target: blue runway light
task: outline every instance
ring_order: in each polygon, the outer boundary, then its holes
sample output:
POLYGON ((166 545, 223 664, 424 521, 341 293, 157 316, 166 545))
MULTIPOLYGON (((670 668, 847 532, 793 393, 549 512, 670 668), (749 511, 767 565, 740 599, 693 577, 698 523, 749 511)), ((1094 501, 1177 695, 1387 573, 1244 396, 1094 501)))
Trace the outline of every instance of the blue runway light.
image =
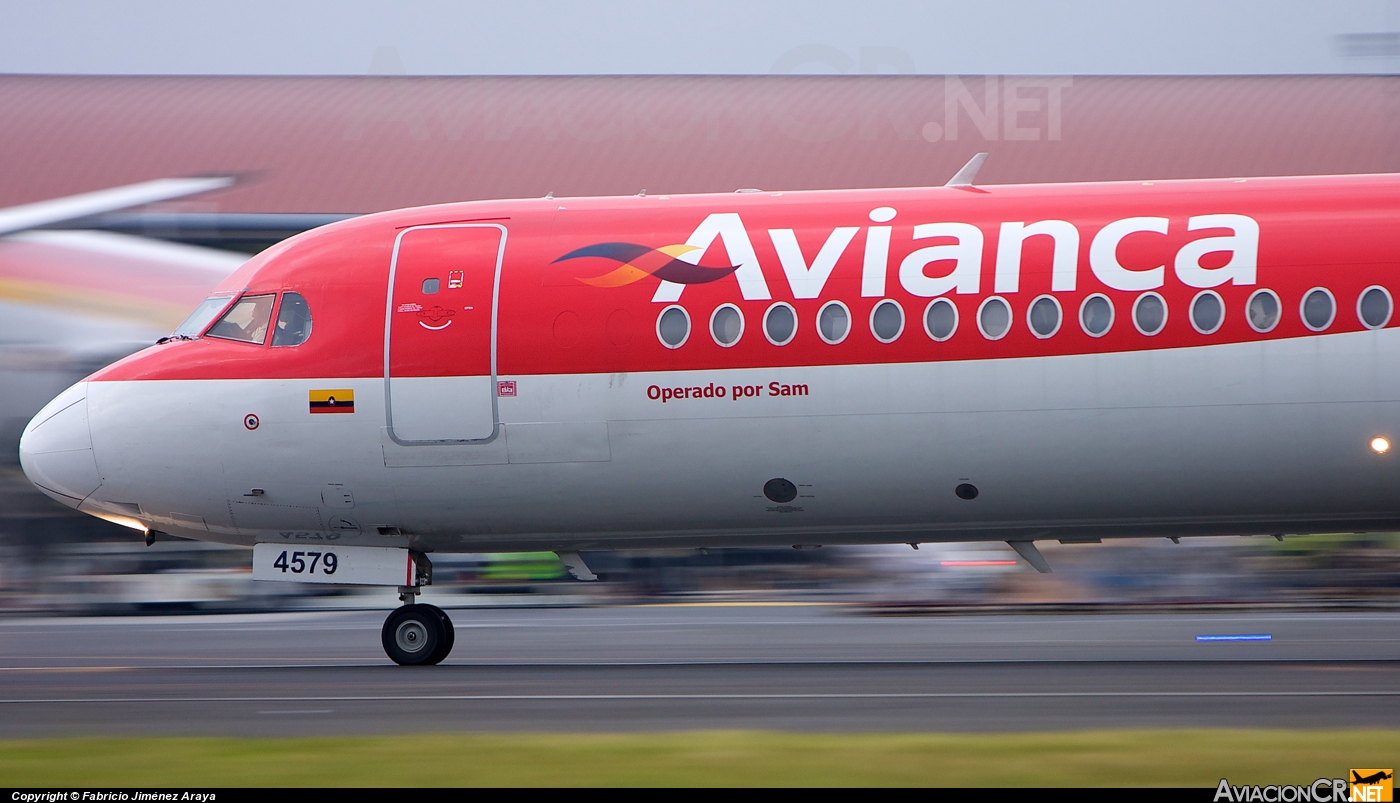
POLYGON ((1234 641, 1271 641, 1273 635, 1269 634, 1224 634, 1220 635, 1196 635, 1195 640, 1199 642, 1234 641))

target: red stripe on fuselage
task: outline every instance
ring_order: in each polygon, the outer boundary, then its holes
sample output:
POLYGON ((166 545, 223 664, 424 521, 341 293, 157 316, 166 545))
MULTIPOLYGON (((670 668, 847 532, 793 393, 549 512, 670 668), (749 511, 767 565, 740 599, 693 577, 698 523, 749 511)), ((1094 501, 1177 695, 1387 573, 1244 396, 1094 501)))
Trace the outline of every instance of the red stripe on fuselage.
MULTIPOLYGON (((507 375, 590 373, 941 361, 1133 351, 1312 336, 1299 317, 1299 304, 1310 287, 1326 287, 1336 299, 1336 315, 1327 333, 1359 331, 1356 298, 1369 285, 1400 286, 1395 263, 1400 257, 1400 175, 1355 176, 945 188, 474 202, 387 212, 337 224, 289 240, 253 259, 219 289, 257 293, 292 289, 306 296, 314 321, 312 337, 300 347, 276 348, 209 339, 167 343, 132 356, 94 375, 98 380, 375 377, 384 373, 384 323, 390 259, 395 236, 410 225, 490 219, 508 228, 498 307, 498 372, 507 375), (656 248, 683 243, 713 214, 738 214, 770 299, 744 298, 740 273, 710 283, 685 286, 677 303, 688 311, 693 326, 688 341, 678 349, 665 348, 655 334, 657 316, 667 304, 652 301, 660 280, 649 279, 618 287, 596 287, 577 280, 604 272, 610 265, 583 259, 554 264, 557 257, 593 243, 626 242, 656 248), (1225 303, 1225 322, 1214 334, 1199 334, 1188 321, 1188 304, 1200 290, 1183 283, 1173 263, 1185 245, 1229 230, 1187 230, 1191 217, 1241 215, 1259 224, 1256 283, 1214 286, 1225 303), (917 249, 952 243, 950 239, 914 239, 916 225, 958 222, 976 227, 983 239, 977 293, 944 293, 959 309, 960 327, 946 343, 926 336, 920 319, 931 298, 914 293, 900 277, 900 264, 917 249), (1138 333, 1128 317, 1137 292, 1109 288, 1091 268, 1091 246, 1097 234, 1112 222, 1136 217, 1165 218, 1167 231, 1129 233, 1115 252, 1123 267, 1139 272, 1164 265, 1161 294, 1170 309, 1165 330, 1151 338, 1138 333), (1079 235, 1074 291, 1052 292, 1052 239, 1039 235, 1024 242, 1018 292, 994 293, 1002 223, 1067 220, 1079 235), (775 244, 790 229, 809 268, 835 229, 856 228, 817 298, 796 298, 775 244), (883 296, 861 295, 868 240, 874 226, 891 227, 883 296), (978 306, 992 294, 1006 298, 1014 314, 1010 332, 999 341, 985 339, 974 322, 978 306), (1270 333, 1255 333, 1245 318, 1246 299, 1258 288, 1272 289, 1281 299, 1281 321, 1270 333), (763 312, 776 301, 790 302, 798 314, 798 332, 789 344, 775 347, 761 333, 763 312), (824 343, 816 331, 816 311, 829 300, 842 300, 851 311, 850 336, 837 346, 824 343), (1117 320, 1104 337, 1092 338, 1078 325, 1079 304, 1096 292, 1111 298, 1117 320), (1055 336, 1039 340, 1026 325, 1026 308, 1043 293, 1059 300, 1064 320, 1055 336), (898 301, 905 315, 904 333, 892 343, 878 342, 868 325, 872 308, 884 297, 898 301), (735 304, 744 315, 744 337, 731 348, 720 347, 707 327, 716 307, 735 304), (897 212, 889 222, 871 221, 872 210, 887 207, 897 212)), ((700 265, 737 265, 736 244, 715 237, 700 265)), ((949 273, 952 262, 934 262, 922 272, 933 279, 949 273)), ((1201 266, 1219 269, 1230 253, 1203 256, 1201 266)))

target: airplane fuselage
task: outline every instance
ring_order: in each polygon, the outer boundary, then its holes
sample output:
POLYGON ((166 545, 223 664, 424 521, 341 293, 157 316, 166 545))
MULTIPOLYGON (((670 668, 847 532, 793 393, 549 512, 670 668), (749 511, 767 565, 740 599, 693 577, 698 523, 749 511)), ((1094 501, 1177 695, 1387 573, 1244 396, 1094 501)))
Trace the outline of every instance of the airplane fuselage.
POLYGON ((1400 175, 1355 176, 471 202, 395 211, 330 225, 269 248, 219 287, 220 305, 245 317, 152 347, 95 374, 60 397, 32 421, 21 446, 26 473, 51 495, 78 509, 144 529, 227 543, 318 542, 436 551, 1058 539, 1376 530, 1400 527, 1400 460, 1388 444, 1400 437, 1400 349, 1390 288, 1400 282, 1400 175), (302 298, 310 334, 286 315, 302 298))

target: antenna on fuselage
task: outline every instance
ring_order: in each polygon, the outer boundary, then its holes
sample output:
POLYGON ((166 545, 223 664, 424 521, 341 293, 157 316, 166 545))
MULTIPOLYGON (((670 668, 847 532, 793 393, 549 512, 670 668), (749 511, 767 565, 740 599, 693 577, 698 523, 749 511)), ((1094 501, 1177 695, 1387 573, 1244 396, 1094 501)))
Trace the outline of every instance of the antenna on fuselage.
POLYGON ((544 199, 553 199, 553 193, 551 189, 544 197, 544 199))
POLYGON ((949 187, 971 187, 979 170, 989 155, 986 151, 973 156, 944 186, 949 187))
POLYGON ((1034 540, 1026 539, 1006 541, 1022 558, 1040 573, 1050 573, 1051 570, 1047 562, 1034 544, 1034 540))

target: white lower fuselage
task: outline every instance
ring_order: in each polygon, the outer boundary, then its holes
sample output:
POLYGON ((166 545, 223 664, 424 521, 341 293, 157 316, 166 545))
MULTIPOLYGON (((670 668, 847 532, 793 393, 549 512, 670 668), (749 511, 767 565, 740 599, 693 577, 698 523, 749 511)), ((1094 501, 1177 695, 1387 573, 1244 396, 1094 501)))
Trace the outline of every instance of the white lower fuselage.
MULTIPOLYGON (((1400 331, 1383 330, 1151 351, 945 362, 618 374, 508 376, 518 395, 498 398, 499 435, 486 443, 402 445, 389 435, 383 378, 88 382, 86 403, 100 483, 80 509, 131 517, 160 532, 242 544, 293 539, 451 551, 1036 539, 1372 530, 1400 526, 1400 457, 1371 450, 1373 437, 1400 438, 1400 331), (354 414, 309 414, 308 391, 328 387, 354 389, 354 414), (649 399, 648 388, 725 387, 724 398, 649 399), (798 498, 781 505, 764 497, 764 482, 781 476, 798 485, 798 498), (807 386, 807 395, 771 396, 773 383, 807 386), (732 386, 762 386, 760 395, 733 399, 732 386), (978 497, 967 501, 953 492, 961 482, 976 485, 978 497), (260 419, 256 430, 241 424, 248 413, 260 419)), ((443 392, 440 414, 450 419, 459 400, 443 392)))

